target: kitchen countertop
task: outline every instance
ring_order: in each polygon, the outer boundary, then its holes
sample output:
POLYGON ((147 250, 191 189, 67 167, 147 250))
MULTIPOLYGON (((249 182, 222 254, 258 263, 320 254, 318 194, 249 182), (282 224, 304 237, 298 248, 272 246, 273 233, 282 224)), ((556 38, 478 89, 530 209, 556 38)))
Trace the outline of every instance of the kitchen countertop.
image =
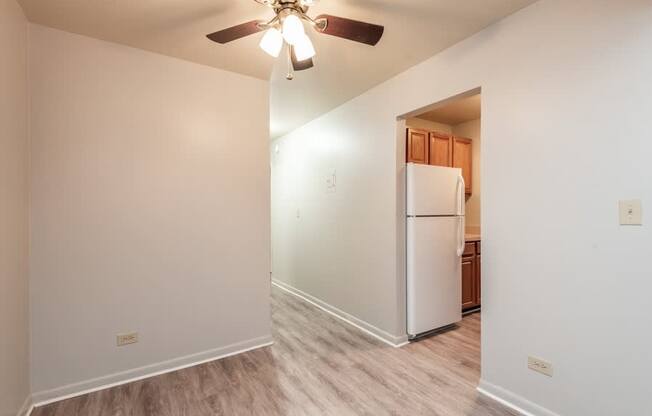
POLYGON ((466 242, 470 242, 481 241, 481 235, 479 234, 466 233, 465 236, 465 240, 466 242))

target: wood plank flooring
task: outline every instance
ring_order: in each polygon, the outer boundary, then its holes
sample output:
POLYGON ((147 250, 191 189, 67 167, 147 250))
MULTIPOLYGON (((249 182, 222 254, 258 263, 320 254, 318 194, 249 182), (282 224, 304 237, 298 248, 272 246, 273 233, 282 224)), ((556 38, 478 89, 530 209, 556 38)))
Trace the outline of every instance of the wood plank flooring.
POLYGON ((217 361, 135 382, 37 408, 32 416, 109 415, 113 416, 314 415, 346 416, 351 415, 400 415, 481 416, 517 415, 494 402, 483 398, 475 391, 480 371, 480 314, 466 316, 458 328, 399 349, 392 348, 285 292, 274 287, 272 298, 272 310, 274 345, 217 361))

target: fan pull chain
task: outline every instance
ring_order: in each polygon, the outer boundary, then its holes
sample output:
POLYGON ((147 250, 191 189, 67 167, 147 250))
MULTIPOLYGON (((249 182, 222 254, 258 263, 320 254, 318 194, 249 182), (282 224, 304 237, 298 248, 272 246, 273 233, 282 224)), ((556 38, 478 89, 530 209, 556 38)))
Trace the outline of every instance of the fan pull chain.
POLYGON ((288 45, 287 49, 286 47, 288 54, 287 52, 288 60, 287 58, 288 67, 288 71, 286 77, 287 80, 293 80, 294 76, 293 70, 292 55, 292 50, 290 45, 288 45))

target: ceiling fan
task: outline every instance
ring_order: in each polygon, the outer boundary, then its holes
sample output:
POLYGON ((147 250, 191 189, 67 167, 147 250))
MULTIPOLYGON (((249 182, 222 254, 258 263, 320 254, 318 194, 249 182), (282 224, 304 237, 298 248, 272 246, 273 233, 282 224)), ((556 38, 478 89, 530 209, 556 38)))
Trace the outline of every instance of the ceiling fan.
POLYGON ((374 46, 378 43, 384 32, 383 26, 363 22, 325 14, 312 18, 307 15, 310 6, 314 4, 316 0, 253 0, 258 3, 270 7, 276 15, 269 21, 255 20, 224 29, 207 35, 210 40, 223 44, 260 32, 266 31, 259 45, 265 52, 274 57, 278 57, 283 48, 284 42, 288 44, 288 69, 287 80, 293 80, 293 71, 300 71, 312 68, 314 64, 312 59, 316 54, 313 44, 305 31, 303 22, 307 22, 316 32, 338 37, 374 46))

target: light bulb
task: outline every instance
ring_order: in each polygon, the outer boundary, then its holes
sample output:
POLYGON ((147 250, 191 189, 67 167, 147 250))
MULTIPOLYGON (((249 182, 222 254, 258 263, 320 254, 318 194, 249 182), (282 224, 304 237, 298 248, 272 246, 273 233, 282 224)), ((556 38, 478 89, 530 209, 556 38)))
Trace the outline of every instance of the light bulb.
POLYGON ((305 35, 303 24, 299 18, 295 14, 290 14, 284 18, 283 25, 283 32, 282 34, 287 43, 291 45, 295 45, 298 41, 299 43, 305 35))
POLYGON ((283 37, 279 31, 274 28, 270 28, 265 34, 261 40, 259 45, 265 52, 274 57, 278 57, 283 46, 283 37))
POLYGON ((300 41, 293 45, 296 58, 299 62, 312 58, 316 53, 313 45, 309 37, 304 33, 300 41))

